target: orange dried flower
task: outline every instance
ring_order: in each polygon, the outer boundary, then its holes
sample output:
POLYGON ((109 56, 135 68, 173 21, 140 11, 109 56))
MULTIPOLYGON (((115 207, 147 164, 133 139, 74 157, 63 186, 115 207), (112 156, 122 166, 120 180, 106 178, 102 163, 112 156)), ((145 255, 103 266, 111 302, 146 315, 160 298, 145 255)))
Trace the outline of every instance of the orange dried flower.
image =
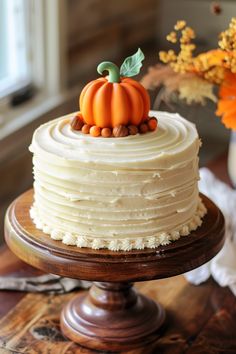
POLYGON ((225 78, 223 82, 220 87, 219 94, 220 99, 218 100, 218 104, 216 113, 218 116, 222 116, 222 122, 227 128, 231 129, 236 130, 236 74, 232 73, 228 71, 225 76, 225 78))

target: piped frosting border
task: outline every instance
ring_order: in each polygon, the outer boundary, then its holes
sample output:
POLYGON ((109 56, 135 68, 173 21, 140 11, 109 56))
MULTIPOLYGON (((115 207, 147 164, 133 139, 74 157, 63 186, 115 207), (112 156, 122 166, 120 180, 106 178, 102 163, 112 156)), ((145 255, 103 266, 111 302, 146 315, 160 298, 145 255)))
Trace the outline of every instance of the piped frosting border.
POLYGON ((37 228, 41 230, 46 234, 50 235, 52 239, 61 241, 67 245, 76 246, 81 248, 86 247, 94 249, 108 249, 112 251, 128 251, 133 249, 156 248, 159 246, 168 244, 172 241, 178 240, 182 236, 186 236, 199 227, 202 223, 202 219, 208 211, 199 197, 199 201, 197 209, 191 220, 170 232, 161 232, 154 236, 142 237, 131 239, 126 238, 122 239, 117 238, 112 240, 105 238, 91 238, 84 235, 80 236, 72 233, 65 233, 57 229, 52 229, 40 219, 36 206, 34 204, 30 210, 30 216, 37 228))

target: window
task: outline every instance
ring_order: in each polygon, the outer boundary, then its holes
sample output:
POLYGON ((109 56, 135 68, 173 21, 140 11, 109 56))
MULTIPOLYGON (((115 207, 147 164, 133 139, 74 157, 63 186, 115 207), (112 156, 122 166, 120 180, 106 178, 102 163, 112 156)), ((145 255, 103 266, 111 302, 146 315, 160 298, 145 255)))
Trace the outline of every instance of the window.
POLYGON ((24 0, 0 0, 0 98, 20 88, 30 82, 31 75, 31 71, 29 57, 29 34, 28 25, 29 21, 28 17, 29 11, 29 2, 24 0))
POLYGON ((0 144, 3 139, 29 123, 41 117, 54 108, 64 103, 73 92, 67 91, 66 60, 66 33, 67 0, 0 0, 0 144))

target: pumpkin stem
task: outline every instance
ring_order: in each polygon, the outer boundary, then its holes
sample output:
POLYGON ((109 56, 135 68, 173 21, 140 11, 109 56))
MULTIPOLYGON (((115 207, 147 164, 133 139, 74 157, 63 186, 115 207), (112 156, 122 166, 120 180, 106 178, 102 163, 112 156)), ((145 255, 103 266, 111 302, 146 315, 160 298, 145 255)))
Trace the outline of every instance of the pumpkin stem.
POLYGON ((100 63, 97 68, 98 73, 102 75, 104 71, 109 71, 108 82, 113 83, 119 83, 120 81, 120 71, 118 67, 118 66, 111 62, 107 61, 100 63))

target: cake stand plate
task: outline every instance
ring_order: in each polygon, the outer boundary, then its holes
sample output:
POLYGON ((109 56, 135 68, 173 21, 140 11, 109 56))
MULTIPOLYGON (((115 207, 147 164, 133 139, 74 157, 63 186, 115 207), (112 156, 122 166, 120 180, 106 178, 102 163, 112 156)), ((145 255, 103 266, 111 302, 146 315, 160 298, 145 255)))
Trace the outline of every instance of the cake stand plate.
POLYGON ((197 267, 208 261, 217 254, 223 245, 225 232, 223 215, 216 205, 205 196, 201 196, 208 211, 203 220, 202 226, 190 234, 168 245, 152 249, 113 252, 108 250, 95 250, 64 245, 61 241, 55 241, 41 231, 36 229, 29 215, 29 210, 33 200, 33 190, 29 190, 16 199, 10 206, 6 214, 5 223, 5 235, 6 241, 11 250, 21 259, 27 263, 46 272, 68 277, 89 280, 94 282, 88 293, 76 295, 64 308, 61 315, 61 328, 63 333, 72 340, 88 348, 109 351, 120 351, 143 347, 153 342, 158 338, 165 319, 165 312, 161 305, 138 293, 132 286, 132 282, 164 278, 184 273, 197 267))

